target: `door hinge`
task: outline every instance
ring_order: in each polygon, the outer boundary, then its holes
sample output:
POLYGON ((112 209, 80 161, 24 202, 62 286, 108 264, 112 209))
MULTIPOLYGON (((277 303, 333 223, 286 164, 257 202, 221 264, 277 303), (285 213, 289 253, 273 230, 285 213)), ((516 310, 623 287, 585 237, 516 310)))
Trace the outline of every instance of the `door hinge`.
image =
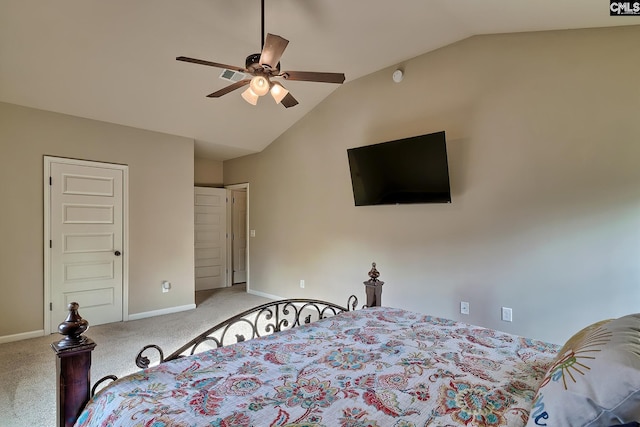
POLYGON ((49 180, 49 184, 52 185, 52 177, 50 177, 49 180))
POLYGON ((52 248, 52 240, 50 240, 50 248, 52 248))
POLYGON ((53 310, 51 301, 50 303, 50 311, 52 311, 53 310))

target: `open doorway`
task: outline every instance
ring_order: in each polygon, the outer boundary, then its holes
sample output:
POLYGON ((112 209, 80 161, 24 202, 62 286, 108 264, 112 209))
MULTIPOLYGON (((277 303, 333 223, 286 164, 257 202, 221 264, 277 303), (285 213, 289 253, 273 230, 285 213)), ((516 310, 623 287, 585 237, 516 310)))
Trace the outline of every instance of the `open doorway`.
POLYGON ((245 183, 226 186, 228 196, 227 213, 228 251, 227 264, 227 286, 246 286, 247 293, 250 288, 249 277, 249 184, 245 183))

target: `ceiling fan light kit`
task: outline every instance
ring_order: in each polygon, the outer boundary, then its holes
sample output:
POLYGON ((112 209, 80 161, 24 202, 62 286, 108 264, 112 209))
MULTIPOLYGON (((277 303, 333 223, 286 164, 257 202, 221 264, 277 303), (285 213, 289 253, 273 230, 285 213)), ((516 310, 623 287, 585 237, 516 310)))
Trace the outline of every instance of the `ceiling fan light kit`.
POLYGON ((288 71, 280 72, 280 59, 289 41, 277 35, 269 34, 264 39, 264 0, 262 0, 262 33, 263 37, 262 52, 258 54, 252 54, 246 57, 245 68, 181 56, 177 57, 176 60, 220 68, 250 75, 251 79, 245 78, 208 95, 206 97, 218 98, 243 86, 250 85, 242 94, 243 99, 253 105, 257 105, 258 99, 270 92, 276 103, 281 104, 286 108, 294 107, 299 102, 279 83, 270 79, 281 78, 287 80, 342 84, 346 76, 342 73, 294 71, 288 71))
POLYGON ((263 96, 268 93, 270 88, 270 84, 266 77, 258 75, 252 78, 250 84, 250 88, 255 94, 259 96, 263 96))
POLYGON ((255 105, 253 106, 257 105, 258 100, 259 96, 249 87, 241 95, 244 100, 250 104, 255 105))
MULTIPOLYGON (((253 78, 247 89, 241 95, 245 101, 252 105, 256 105, 260 96, 263 96, 270 92, 274 100, 279 105, 290 92, 278 82, 269 82, 266 78, 258 76, 253 78)), ((292 106, 298 103, 291 105, 292 106)))
POLYGON ((272 86, 270 91, 272 96, 277 104, 280 104, 285 97, 289 94, 289 91, 285 88, 279 83, 278 82, 274 82, 273 81, 272 86))

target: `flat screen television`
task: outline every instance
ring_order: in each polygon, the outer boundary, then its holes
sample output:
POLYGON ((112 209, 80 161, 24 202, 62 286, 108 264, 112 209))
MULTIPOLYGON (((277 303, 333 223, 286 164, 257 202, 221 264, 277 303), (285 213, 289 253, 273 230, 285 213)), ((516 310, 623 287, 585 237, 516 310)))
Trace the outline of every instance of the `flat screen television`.
POLYGON ((396 204, 451 203, 445 131, 434 133, 354 148, 347 149, 355 206, 396 204))

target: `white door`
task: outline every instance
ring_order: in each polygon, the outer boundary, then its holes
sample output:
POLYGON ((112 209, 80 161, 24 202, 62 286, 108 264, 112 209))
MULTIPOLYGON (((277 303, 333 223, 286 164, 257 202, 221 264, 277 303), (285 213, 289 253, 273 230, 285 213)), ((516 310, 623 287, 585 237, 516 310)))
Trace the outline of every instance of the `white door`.
POLYGON ((49 249, 48 276, 50 303, 50 326, 52 332, 57 330, 58 324, 66 318, 68 303, 77 302, 80 307, 80 314, 93 325, 123 321, 123 228, 123 200, 125 167, 114 165, 60 159, 49 162, 49 204, 48 209, 49 249))
POLYGON ((194 197, 195 203, 194 210, 195 214, 194 223, 195 234, 194 238, 195 250, 195 291, 226 287, 226 189, 222 188, 195 187, 194 197))
POLYGON ((242 283, 246 282, 247 276, 247 238, 246 234, 247 226, 246 220, 247 216, 247 202, 246 191, 236 190, 232 190, 233 204, 232 210, 233 214, 232 224, 233 232, 233 240, 232 244, 233 256, 233 284, 242 283))

